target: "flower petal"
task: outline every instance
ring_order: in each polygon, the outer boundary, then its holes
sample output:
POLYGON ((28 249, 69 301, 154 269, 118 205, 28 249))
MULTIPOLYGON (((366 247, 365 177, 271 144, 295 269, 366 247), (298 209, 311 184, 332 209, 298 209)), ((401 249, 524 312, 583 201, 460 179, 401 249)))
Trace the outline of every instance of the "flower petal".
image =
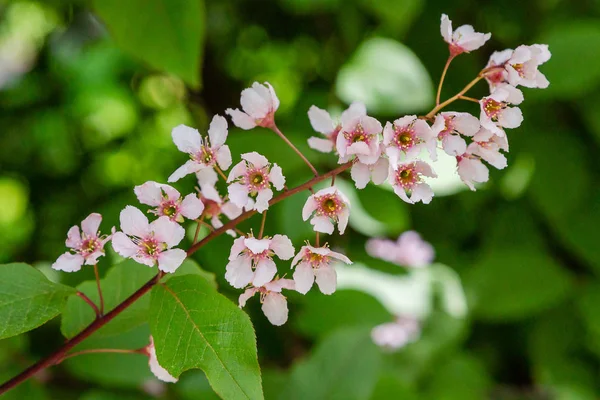
POLYGON ((318 205, 316 200, 315 199, 315 195, 311 195, 307 200, 304 206, 303 205, 302 216, 303 220, 306 221, 313 213, 317 208, 318 205))
POLYGON ((177 147, 181 152, 192 154, 199 150, 202 145, 202 140, 200 135, 197 130, 182 124, 175 127, 172 131, 172 137, 173 141, 177 147))
POLYGON ((240 308, 243 308, 246 304, 247 300, 254 296, 254 294, 259 290, 256 288, 252 287, 247 289, 239 296, 238 300, 238 304, 240 308))
POLYGON ((233 183, 228 186, 228 190, 229 198, 234 204, 241 208, 248 204, 248 189, 243 185, 239 183, 233 183))
POLYGON ((269 208, 269 202, 273 197, 273 191, 270 189, 266 188, 259 191, 256 200, 254 207, 260 214, 269 208))
POLYGON ((76 272, 80 270, 84 262, 84 257, 78 254, 73 254, 66 252, 60 256, 52 265, 53 269, 62 271, 67 272, 76 272))
POLYGON ((150 232, 149 227, 148 219, 138 208, 131 206, 127 206, 120 212, 120 222, 121 228, 123 232, 129 235, 135 236, 140 238, 146 236, 150 232))
POLYGON ((257 168, 262 168, 268 165, 269 162, 268 162, 267 158, 260 154, 256 152, 251 152, 247 153, 241 154, 241 158, 247 161, 257 168))
POLYGON ((98 213, 92 213, 82 221, 81 225, 83 233, 89 237, 96 237, 98 233, 98 229, 103 217, 98 213))
POLYGON ((313 268, 307 263, 300 263, 296 268, 294 272, 293 277, 295 284, 296 289, 300 294, 305 294, 309 291, 313 284, 315 279, 313 268))
POLYGON ((332 140, 315 137, 310 137, 307 141, 310 148, 325 153, 330 153, 333 149, 333 144, 332 140))
POLYGON ((70 248, 78 248, 81 242, 81 236, 79 226, 75 225, 70 228, 67 234, 67 238, 65 242, 66 246, 70 248))
POLYGON ((238 109, 228 109, 224 112, 229 115, 230 115, 235 126, 245 130, 249 130, 256 127, 256 123, 254 119, 247 114, 243 112, 238 109))
POLYGON ((116 232, 113 236, 112 240, 112 244, 113 248, 117 253, 123 257, 129 258, 134 256, 139 251, 139 247, 126 235, 122 232, 116 232))
POLYGON ((275 163, 272 167, 269 174, 269 179, 276 189, 280 191, 283 190, 286 181, 284 176, 283 175, 281 167, 275 163))
POLYGON ((356 188, 360 189, 364 189, 370 181, 370 175, 371 175, 369 167, 363 163, 357 162, 352 166, 351 171, 351 177, 355 183, 356 188))
POLYGON ((201 215, 204 210, 204 205, 195 193, 191 193, 184 198, 181 204, 181 208, 180 210, 182 215, 187 218, 192 220, 196 219, 201 215))
POLYGON ((209 137, 210 141, 210 147, 214 149, 219 147, 223 145, 227 139, 228 133, 228 129, 227 120, 223 117, 219 115, 215 115, 212 120, 209 127, 208 132, 209 137))
POLYGON ((251 266, 251 259, 246 256, 241 256, 232 260, 227 264, 226 269, 225 278, 233 287, 238 289, 242 288, 246 286, 251 282, 254 275, 251 266))
POLYGON ((263 303, 261 307, 265 315, 271 324, 278 326, 284 325, 288 318, 288 310, 286 298, 279 293, 271 292, 266 295, 263 303))
POLYGON ((327 111, 312 105, 308 112, 308 116, 311 124, 314 130, 325 135, 328 135, 334 131, 335 125, 330 115, 327 111))
POLYGON ((166 243, 167 247, 170 248, 180 243, 183 238, 185 234, 185 229, 175 222, 171 220, 166 216, 161 216, 150 224, 150 231, 154 233, 154 237, 161 243, 166 243))
POLYGON ((186 259, 187 255, 185 251, 181 249, 170 249, 160 253, 157 260, 159 270, 168 273, 172 273, 176 271, 183 262, 186 259))
POLYGON ((288 260, 294 256, 295 250, 290 239, 286 235, 276 234, 272 238, 269 246, 281 260, 288 260))
POLYGON ((273 260, 269 258, 262 259, 264 260, 259 261, 256 267, 254 277, 252 282, 253 286, 258 287, 262 286, 267 283, 271 281, 275 276, 277 272, 276 264, 273 260))
POLYGON ((337 274, 335 270, 332 266, 323 266, 323 267, 316 269, 315 272, 316 283, 323 294, 329 295, 335 292, 337 284, 337 274))
POLYGON ((269 239, 258 239, 253 237, 244 238, 244 244, 252 253, 256 254, 260 254, 269 249, 271 240, 269 239))
POLYGON ((318 216, 313 218, 312 218, 310 222, 313 226, 314 231, 319 232, 330 234, 332 234, 334 230, 334 226, 330 219, 328 217, 322 216, 318 216))
POLYGON ((232 159, 231 152, 229 146, 225 145, 222 145, 216 153, 215 156, 217 162, 219 166, 222 170, 226 170, 230 167, 232 163, 232 159))
POLYGON ((162 192, 160 186, 157 182, 152 181, 148 181, 141 185, 135 186, 134 191, 140 203, 152 206, 157 206, 161 204, 162 198, 162 192))
POLYGON ((180 167, 169 176, 168 181, 169 183, 175 182, 189 174, 197 172, 203 168, 204 166, 192 160, 188 160, 185 164, 180 167))

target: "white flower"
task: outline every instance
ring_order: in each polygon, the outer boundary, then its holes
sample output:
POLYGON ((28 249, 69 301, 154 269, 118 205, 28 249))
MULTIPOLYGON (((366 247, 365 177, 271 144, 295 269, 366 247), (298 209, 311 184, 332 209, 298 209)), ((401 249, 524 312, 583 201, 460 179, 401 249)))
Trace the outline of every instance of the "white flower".
POLYGON ((523 96, 521 91, 507 84, 499 84, 491 95, 480 100, 480 121, 482 127, 500 136, 505 132, 500 128, 514 128, 519 127, 523 120, 523 116, 521 110, 517 107, 510 107, 509 104, 520 104, 523 100, 523 96))
POLYGON ((336 148, 340 157, 340 163, 349 161, 354 154, 361 162, 367 164, 374 164, 379 158, 378 154, 380 139, 379 135, 383 129, 381 123, 374 118, 367 116, 361 107, 354 107, 347 110, 341 117, 341 128, 336 140, 336 148))
POLYGON ((243 110, 235 109, 230 108, 226 110, 226 114, 230 115, 235 125, 241 129, 248 130, 258 126, 269 128, 274 126, 274 114, 280 104, 276 94, 272 86, 266 81, 264 85, 254 82, 251 88, 244 89, 241 94, 241 98, 240 102, 243 110))
POLYGON ((475 32, 473 27, 470 25, 463 25, 459 27, 454 31, 452 29, 452 23, 446 14, 442 14, 440 30, 443 38, 448 43, 451 56, 455 56, 465 52, 467 53, 477 49, 484 45, 486 41, 491 38, 491 34, 486 32, 486 34, 475 32))
POLYGON ((300 293, 305 294, 309 291, 316 279, 317 284, 322 293, 328 295, 335 292, 337 284, 337 277, 335 269, 333 265, 334 259, 339 260, 347 264, 353 263, 345 255, 332 251, 326 246, 316 248, 308 245, 302 247, 292 262, 292 268, 296 267, 293 276, 296 290, 300 293))
POLYGON ((402 266, 414 268, 420 268, 425 267, 431 264, 434 258, 435 253, 432 245, 422 239, 418 233, 414 231, 407 231, 400 235, 396 241, 385 239, 374 238, 367 241, 366 248, 367 253, 373 257, 382 259, 389 262, 402 266))
POLYGON ((473 137, 473 142, 468 147, 467 152, 473 155, 479 156, 479 157, 498 169, 504 169, 507 165, 507 159, 499 150, 509 151, 508 143, 506 135, 497 135, 483 128, 473 137))
POLYGON ((120 214, 120 221, 122 232, 114 233, 112 244, 115 251, 123 257, 132 258, 137 262, 151 267, 157 264, 160 271, 172 273, 179 267, 187 256, 185 251, 171 248, 180 243, 186 231, 178 224, 163 216, 150 223, 144 214, 138 209, 132 206, 127 206, 120 214))
POLYGON ((426 121, 419 119, 414 115, 410 115, 395 120, 393 123, 386 123, 383 133, 383 142, 385 146, 385 151, 389 159, 391 164, 397 164, 401 158, 401 154, 405 155, 405 159, 409 159, 414 158, 419 155, 420 151, 424 148, 428 150, 432 159, 436 160, 436 149, 437 143, 435 134, 429 126, 426 121))
POLYGON ((539 65, 543 64, 550 59, 551 55, 548 49, 548 45, 543 45, 535 44, 530 46, 522 45, 516 48, 509 59, 505 64, 505 68, 508 74, 507 79, 509 84, 515 86, 519 85, 531 88, 545 88, 549 86, 549 82, 543 73, 538 70, 539 65))
POLYGON ((150 343, 145 349, 147 354, 149 358, 149 366, 152 373, 160 380, 169 383, 174 383, 178 381, 178 379, 169 374, 169 372, 160 365, 157 359, 155 346, 154 345, 153 337, 150 335, 150 343))
POLYGON ((489 170, 481 161, 478 157, 466 153, 462 156, 457 157, 458 164, 457 165, 457 170, 461 179, 470 189, 474 191, 476 190, 474 184, 487 182, 489 178, 489 170))
POLYGON ((184 199, 176 189, 168 185, 162 184, 152 181, 148 181, 142 185, 136 186, 134 191, 140 203, 156 207, 151 212, 159 216, 167 216, 173 221, 182 223, 184 221, 184 217, 193 220, 198 218, 204 210, 204 206, 202 202, 195 193, 189 194, 184 199))
POLYGON ((480 120, 468 113, 454 112, 444 112, 437 115, 432 126, 432 131, 442 143, 443 148, 446 153, 452 156, 457 156, 465 153, 467 146, 465 141, 460 135, 471 137, 479 131, 480 125, 480 120))
POLYGON ((284 325, 288 318, 288 310, 286 297, 281 294, 282 289, 295 290, 294 281, 287 279, 276 279, 265 284, 259 287, 251 287, 239 296, 239 307, 243 308, 248 300, 256 293, 260 293, 260 300, 262 304, 262 308, 263 312, 271 324, 278 326, 284 325))
MULTIPOLYGON (((83 265, 94 265, 98 262, 98 258, 104 255, 104 245, 110 240, 112 235, 106 236, 101 236, 98 230, 100 224, 102 220, 102 216, 97 213, 92 213, 81 222, 81 232, 77 225, 70 228, 67 234, 66 246, 71 249, 71 252, 66 252, 60 256, 52 266, 53 269, 68 272, 75 272, 80 270, 83 265)), ((114 233, 114 226, 112 230, 114 233)))
POLYGON ((371 332, 372 339, 375 344, 388 350, 397 350, 412 342, 416 341, 420 335, 421 329, 419 321, 410 317, 399 317, 393 322, 382 324, 375 327, 371 332))
POLYGON ((270 238, 257 239, 253 237, 246 237, 242 236, 234 240, 229 257, 229 262, 226 267, 225 279, 235 288, 242 288, 246 286, 250 283, 257 287, 262 286, 273 279, 278 270, 272 256, 276 255, 283 260, 288 260, 294 256, 294 248, 290 240, 287 236, 278 234, 270 238))
POLYGON ((350 203, 347 197, 335 187, 331 187, 323 189, 312 195, 308 198, 303 208, 302 213, 303 220, 305 221, 312 217, 311 222, 315 231, 332 234, 334 230, 334 226, 333 222, 337 222, 340 234, 344 233, 348 222, 350 211, 350 203))
POLYGON ((383 148, 381 144, 378 151, 379 159, 373 164, 367 164, 363 163, 358 159, 354 162, 351 168, 351 177, 355 183, 356 188, 361 189, 365 188, 367 184, 371 181, 378 186, 387 180, 389 171, 389 163, 388 159, 382 156, 383 148))
POLYGON ((210 124, 208 132, 209 140, 204 141, 197 130, 184 125, 180 125, 174 128, 172 132, 172 137, 175 144, 180 151, 189 154, 190 158, 184 165, 179 168, 168 178, 168 182, 174 182, 189 174, 199 171, 206 168, 212 168, 217 165, 223 170, 227 170, 230 166, 232 162, 230 148, 224 144, 228 135, 227 122, 225 118, 215 114, 210 124))
MULTIPOLYGON (((335 123, 328 112, 313 105, 309 109, 308 114, 311 124, 314 130, 324 135, 326 139, 315 137, 308 138, 308 146, 320 152, 327 153, 336 150, 335 147, 338 135, 342 127, 341 123, 335 123)), ((356 115, 366 115, 366 108, 364 104, 357 102, 353 102, 342 114, 341 119, 346 120, 349 114, 356 115)))
POLYGON ((429 185, 423 181, 423 177, 437 177, 429 165, 422 161, 411 161, 395 165, 391 163, 388 180, 393 187, 396 194, 403 200, 408 203, 415 203, 420 201, 426 204, 430 203, 434 194, 429 185))
POLYGON ((280 167, 275 163, 271 166, 267 159, 256 152, 241 154, 243 160, 232 168, 226 182, 231 183, 228 188, 229 197, 232 202, 239 207, 243 207, 247 210, 256 209, 260 214, 269 208, 269 202, 273 198, 272 184, 278 191, 284 188, 285 180, 280 167), (253 200, 250 196, 255 197, 253 200))

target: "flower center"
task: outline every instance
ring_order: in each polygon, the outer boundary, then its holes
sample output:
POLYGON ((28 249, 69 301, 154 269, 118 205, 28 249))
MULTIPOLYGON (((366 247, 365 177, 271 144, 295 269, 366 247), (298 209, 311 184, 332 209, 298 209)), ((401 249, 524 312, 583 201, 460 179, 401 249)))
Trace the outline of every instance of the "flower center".
POLYGON ((253 184, 255 185, 259 185, 263 183, 264 179, 264 178, 262 174, 255 174, 251 179, 253 184))
POLYGON ((264 189, 269 187, 269 181, 267 173, 268 173, 268 167, 262 169, 257 169, 259 168, 249 170, 245 178, 245 182, 249 187, 250 192, 257 192, 264 189))
POLYGON ((414 131, 410 128, 403 128, 401 129, 395 128, 396 132, 395 143, 397 147, 405 151, 409 149, 415 145, 418 141, 415 136, 414 131))
POLYGON ((308 259, 309 262, 313 268, 317 268, 321 266, 326 260, 326 257, 322 255, 315 253, 310 252, 308 259))
POLYGON ((320 201, 320 206, 318 210, 318 214, 327 216, 331 218, 335 218, 342 209, 343 205, 339 199, 333 195, 328 195, 323 197, 320 201))
POLYGON ((396 174, 396 183, 400 186, 405 189, 411 189, 419 180, 419 174, 415 171, 414 166, 410 165, 398 170, 396 174))
POLYGON ((492 99, 486 99, 484 105, 484 110, 486 114, 489 118, 497 118, 497 117, 500 112, 504 107, 504 105, 502 102, 498 102, 492 99))
POLYGON ((361 124, 358 124, 353 132, 345 132, 344 135, 347 140, 348 140, 352 143, 362 142, 366 142, 368 143, 369 138, 367 134, 365 133, 363 128, 361 124))
POLYGON ((148 256, 153 257, 157 256, 160 252, 161 251, 158 243, 155 239, 151 238, 153 239, 147 239, 143 241, 140 245, 141 248, 144 254, 148 256))
POLYGON ((98 240, 95 238, 89 238, 91 239, 86 239, 82 242, 80 250, 80 253, 84 256, 89 255, 93 253, 100 248, 100 244, 98 240))
POLYGON ((524 72, 524 66, 522 63, 519 63, 515 64, 510 65, 516 70, 520 77, 524 77, 525 73, 524 72))
POLYGON ((209 147, 203 146, 202 146, 200 151, 193 157, 194 161, 195 161, 208 165, 210 165, 214 163, 214 158, 213 151, 209 147))
POLYGON ((163 215, 171 217, 175 215, 177 212, 177 206, 173 204, 169 204, 165 206, 164 206, 162 211, 163 215))

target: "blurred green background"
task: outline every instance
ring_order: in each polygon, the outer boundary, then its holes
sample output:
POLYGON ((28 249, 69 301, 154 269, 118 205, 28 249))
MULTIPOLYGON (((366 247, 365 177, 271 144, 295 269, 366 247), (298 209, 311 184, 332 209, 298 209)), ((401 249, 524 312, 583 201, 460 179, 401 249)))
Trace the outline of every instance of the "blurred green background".
MULTIPOLYGON (((430 205, 406 205, 390 191, 373 186, 354 193, 351 183, 343 187, 353 199, 352 227, 344 237, 333 236, 327 240, 364 266, 394 275, 412 289, 424 281, 427 290, 406 292, 396 286, 399 303, 416 303, 425 326, 420 340, 395 353, 383 353, 370 342, 369 329, 391 319, 393 310, 376 300, 377 288, 364 291, 349 285, 328 298, 313 290, 306 296, 290 295, 290 320, 282 329, 269 326, 254 299, 248 310, 256 326, 265 393, 268 399, 600 399, 600 164, 596 161, 600 143, 600 1, 596 0, 549 0, 490 2, 471 0, 379 0, 175 1, 186 15, 186 26, 171 25, 178 15, 165 13, 165 26, 147 25, 142 33, 157 38, 157 48, 167 43, 171 50, 162 54, 149 47, 145 60, 124 36, 106 29, 98 15, 131 23, 132 33, 156 9, 141 7, 133 23, 127 15, 140 1, 95 1, 98 14, 86 0, 0 1, 0 262, 23 261, 35 264, 53 278, 75 285, 94 276, 88 269, 78 274, 53 274, 48 266, 63 252, 66 230, 93 211, 104 214, 103 231, 118 223, 118 212, 127 204, 137 204, 131 187, 149 180, 163 181, 186 157, 173 146, 169 131, 181 122, 205 130, 212 115, 239 105, 239 92, 255 80, 272 82, 282 103, 276 117, 279 126, 322 172, 335 166, 335 158, 310 151, 305 140, 313 134, 306 113, 311 104, 339 112, 352 100, 364 100, 370 113, 385 122, 407 113, 425 114, 432 107, 434 90, 448 52, 439 32, 440 14, 446 12, 457 26, 468 23, 493 36, 483 49, 454 60, 441 97, 454 95, 483 67, 492 51, 531 43, 548 43, 553 56, 541 69, 552 83, 547 90, 525 90, 523 127, 508 132, 511 149, 508 169, 491 172, 490 182, 473 194, 446 177, 436 187, 438 194, 430 205), (436 248, 438 263, 424 277, 368 257, 363 249, 370 236, 395 236, 413 228, 436 248)), ((3 398, 12 399, 215 399, 201 372, 186 373, 179 384, 167 387, 152 380, 142 355, 93 355, 55 367, 3 398)), ((229 140, 235 163, 240 152, 257 151, 281 165, 290 187, 309 179, 309 170, 274 134, 261 128, 246 132, 231 127, 229 140)), ((0 342, 0 377, 3 381, 61 344, 57 320, 29 334, 0 342)), ((301 194, 270 209, 266 233, 287 233, 297 247, 313 236, 310 225, 301 222, 300 210, 308 194, 301 194)), ((222 291, 235 300, 237 295, 222 279, 231 238, 220 238, 194 257, 204 269, 215 272, 222 291)), ((146 325, 108 342, 110 346, 139 346, 148 336, 146 325)), ((177 185, 182 192, 194 190, 192 177, 177 185)), ((454 175, 451 164, 436 169, 440 175, 454 175)), ((476 98, 488 93, 484 83, 471 92, 476 98)), ((112 254, 101 263, 103 274, 111 264, 112 254)), ((453 109, 479 112, 470 103, 453 109)), ((280 275, 287 272, 288 264, 279 264, 280 275)), ((255 218, 243 228, 258 227, 255 218)))

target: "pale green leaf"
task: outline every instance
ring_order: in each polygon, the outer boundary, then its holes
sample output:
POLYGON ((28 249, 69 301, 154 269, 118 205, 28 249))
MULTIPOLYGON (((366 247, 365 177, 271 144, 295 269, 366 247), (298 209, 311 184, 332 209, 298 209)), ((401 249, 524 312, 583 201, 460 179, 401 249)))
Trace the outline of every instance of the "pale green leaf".
POLYGON ((183 371, 197 367, 204 371, 213 389, 224 399, 263 399, 259 366, 257 360, 256 339, 251 322, 247 315, 233 303, 219 293, 204 279, 194 274, 180 277, 175 277, 153 288, 151 298, 150 326, 160 364, 177 378, 183 371))
POLYGON ((50 282, 40 271, 24 263, 0 265, 0 339, 20 334, 32 330, 58 315, 63 309, 67 296, 75 293, 75 289, 67 286, 50 282))

